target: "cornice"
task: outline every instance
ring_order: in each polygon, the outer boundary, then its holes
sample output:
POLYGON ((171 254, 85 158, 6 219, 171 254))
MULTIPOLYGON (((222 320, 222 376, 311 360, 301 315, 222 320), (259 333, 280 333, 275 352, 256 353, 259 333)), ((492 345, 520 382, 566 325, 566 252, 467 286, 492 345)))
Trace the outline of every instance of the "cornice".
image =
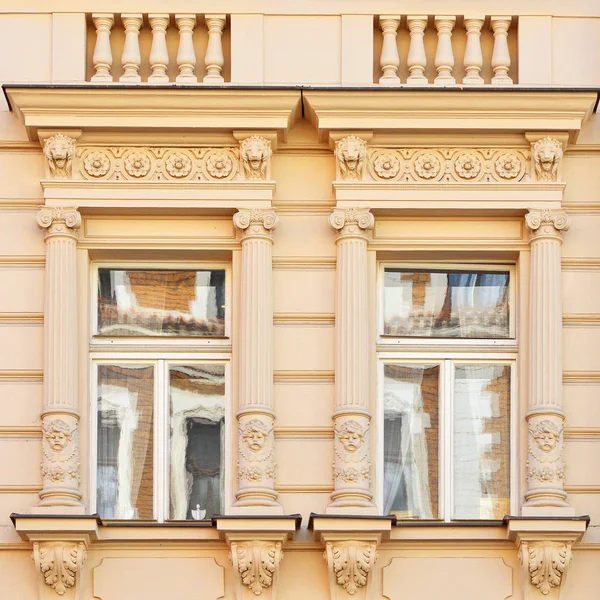
POLYGON ((367 131, 372 132, 391 131, 404 133, 443 131, 445 138, 451 138, 453 132, 464 135, 464 131, 487 131, 489 135, 528 131, 569 132, 571 141, 575 140, 582 125, 592 113, 598 95, 593 91, 500 91, 494 90, 451 93, 446 90, 406 90, 384 93, 373 90, 350 91, 308 90, 304 92, 304 111, 324 140, 333 131, 367 131))
POLYGON ((30 141, 38 139, 38 129, 64 130, 79 129, 85 132, 91 128, 108 130, 117 132, 136 129, 147 135, 148 130, 163 132, 167 130, 203 130, 207 132, 215 132, 222 142, 222 131, 244 130, 259 131, 266 130, 277 131, 280 138, 285 139, 288 131, 300 115, 301 94, 299 90, 225 89, 179 88, 175 87, 163 88, 149 87, 145 88, 100 87, 94 86, 72 87, 12 86, 4 89, 14 113, 26 127, 30 141))

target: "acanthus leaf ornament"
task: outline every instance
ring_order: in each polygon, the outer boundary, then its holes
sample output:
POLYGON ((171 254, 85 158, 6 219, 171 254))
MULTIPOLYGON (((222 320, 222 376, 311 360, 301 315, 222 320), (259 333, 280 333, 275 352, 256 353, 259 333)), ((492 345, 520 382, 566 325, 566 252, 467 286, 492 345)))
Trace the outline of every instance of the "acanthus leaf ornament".
POLYGON ((521 542, 519 557, 521 563, 527 571, 530 583, 544 595, 548 595, 554 588, 560 587, 563 582, 565 572, 571 560, 571 543, 550 542, 521 542))
POLYGON ((247 542, 232 542, 230 558, 242 584, 250 590, 254 595, 259 596, 267 589, 272 586, 282 557, 281 542, 249 541, 247 542))
POLYGON ((325 554, 326 558, 330 557, 330 567, 333 571, 336 583, 350 595, 355 595, 359 590, 367 585, 369 575, 377 558, 376 543, 353 541, 346 542, 327 542, 325 554))
POLYGON ((45 140, 43 150, 47 160, 48 174, 52 179, 70 179, 72 175, 72 165, 75 148, 73 139, 66 134, 58 133, 45 140))
POLYGON ((74 543, 70 542, 33 542, 33 559, 43 576, 46 584, 62 596, 67 590, 75 585, 77 572, 81 569, 86 557, 85 543, 81 542, 74 543))

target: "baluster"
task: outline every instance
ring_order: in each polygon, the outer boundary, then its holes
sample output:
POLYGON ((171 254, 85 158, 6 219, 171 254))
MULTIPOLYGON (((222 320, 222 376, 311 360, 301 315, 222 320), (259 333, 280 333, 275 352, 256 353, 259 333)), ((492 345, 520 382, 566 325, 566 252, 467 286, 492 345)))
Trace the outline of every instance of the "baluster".
POLYGON ((452 16, 435 16, 434 22, 438 33, 438 42, 435 59, 435 66, 438 74, 434 81, 435 85, 450 85, 455 84, 455 79, 452 75, 452 71, 454 66, 454 59, 451 41, 452 31, 455 25, 456 17, 452 16))
POLYGON ((122 63, 123 71, 119 81, 130 83, 141 81, 139 70, 141 63, 141 57, 139 45, 139 33, 143 22, 143 18, 141 14, 122 14, 121 17, 125 31, 125 42, 121 59, 122 63))
POLYGON ((166 33, 169 23, 169 14, 149 14, 148 18, 152 31, 152 45, 149 59, 152 72, 148 78, 148 82, 157 83, 162 83, 169 82, 167 71, 169 60, 166 39, 166 33))
POLYGON ((494 39, 494 45, 491 64, 492 64, 494 75, 491 82, 494 85, 509 85, 513 83, 512 79, 507 75, 511 64, 511 60, 508 45, 508 32, 511 22, 511 17, 507 16, 491 16, 491 27, 493 31, 494 39))
POLYGON ((400 22, 400 16, 380 16, 380 26, 383 33, 383 41, 382 50, 380 58, 380 64, 383 73, 378 82, 383 85, 400 85, 400 80, 397 74, 400 62, 396 40, 397 36, 397 32, 400 22))
POLYGON ((202 81, 205 83, 213 83, 217 84, 225 82, 223 76, 221 75, 224 64, 224 57, 222 43, 222 35, 226 20, 226 15, 205 15, 205 22, 209 33, 207 49, 205 57, 206 74, 202 81))
POLYGON ((427 26, 427 16, 420 15, 418 16, 408 16, 407 21, 410 34, 410 45, 407 60, 410 75, 407 80, 407 84, 412 85, 427 85, 428 81, 424 73, 426 66, 426 56, 424 42, 424 33, 427 26))
POLYGON ((467 34, 467 41, 464 59, 465 71, 465 76, 463 80, 463 84, 468 85, 482 85, 484 81, 480 74, 483 63, 483 59, 481 47, 481 31, 484 21, 482 18, 466 18, 464 23, 467 34))
POLYGON ((91 78, 91 82, 112 82, 113 78, 111 72, 113 62, 110 41, 111 30, 114 25, 114 14, 93 14, 92 18, 96 31, 96 41, 93 56, 93 61, 95 73, 91 78))
POLYGON ((179 70, 179 74, 176 78, 176 82, 185 83, 197 83, 197 78, 195 74, 196 58, 193 42, 193 33, 196 23, 196 16, 193 14, 176 14, 175 19, 179 32, 180 39, 177 57, 177 62, 179 70))

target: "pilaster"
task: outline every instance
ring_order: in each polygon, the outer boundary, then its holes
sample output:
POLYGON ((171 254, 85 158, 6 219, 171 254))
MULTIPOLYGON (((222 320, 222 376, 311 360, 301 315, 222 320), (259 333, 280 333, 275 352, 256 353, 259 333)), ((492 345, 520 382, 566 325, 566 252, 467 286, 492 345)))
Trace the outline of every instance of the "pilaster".
POLYGON ((328 514, 376 514, 370 489, 371 474, 370 445, 369 376, 368 289, 367 282, 368 276, 367 247, 368 233, 374 226, 374 216, 366 209, 335 209, 330 217, 331 226, 338 232, 337 244, 335 352, 336 383, 334 421, 334 491, 331 496, 331 502, 326 510, 328 514))
POLYGON ((239 376, 238 443, 238 478, 239 486, 233 508, 236 513, 257 513, 282 514, 283 510, 277 499, 277 493, 274 488, 275 474, 274 440, 273 379, 273 342, 272 231, 279 220, 273 209, 242 209, 234 215, 234 224, 241 232, 242 259, 240 295, 239 376))
POLYGON ((45 275, 44 378, 42 420, 42 449, 43 457, 41 467, 43 486, 36 512, 71 513, 83 513, 80 490, 79 427, 77 323, 77 274, 76 257, 77 231, 82 223, 80 213, 71 208, 42 208, 37 216, 38 225, 46 231, 46 270, 45 275))

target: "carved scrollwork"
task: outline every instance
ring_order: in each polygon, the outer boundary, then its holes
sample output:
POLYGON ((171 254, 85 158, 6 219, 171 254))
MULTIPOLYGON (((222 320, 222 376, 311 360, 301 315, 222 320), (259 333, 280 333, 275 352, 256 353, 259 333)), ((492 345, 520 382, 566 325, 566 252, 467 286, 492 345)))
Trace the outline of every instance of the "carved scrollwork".
POLYGON ((71 178, 72 172, 72 165, 74 153, 74 143, 72 138, 64 134, 59 133, 48 138, 44 143, 44 156, 46 157, 49 177, 55 179, 64 179, 71 178))
POLYGON ((548 136, 535 142, 532 147, 532 153, 535 171, 535 176, 538 181, 557 181, 560 163, 563 155, 562 144, 559 140, 548 136))
POLYGON ((520 547, 519 558, 522 564, 527 570, 531 584, 537 588, 544 595, 548 595, 552 589, 560 587, 566 570, 571 560, 571 544, 556 542, 522 542, 520 547))
POLYGON ((356 541, 334 543, 328 541, 326 545, 325 557, 329 561, 335 577, 336 583, 344 589, 348 594, 353 595, 360 589, 367 585, 369 575, 377 558, 376 544, 356 541))
POLYGON ((46 584, 56 591, 57 595, 64 595, 66 590, 74 586, 77 573, 81 568, 86 558, 85 546, 83 542, 74 543, 58 542, 35 542, 33 546, 33 559, 43 576, 46 584))
POLYGON ((272 586, 276 571, 283 556, 280 542, 273 542, 254 541, 250 542, 232 542, 230 557, 235 570, 239 573, 241 583, 249 589, 255 595, 261 595, 263 591, 272 586))

